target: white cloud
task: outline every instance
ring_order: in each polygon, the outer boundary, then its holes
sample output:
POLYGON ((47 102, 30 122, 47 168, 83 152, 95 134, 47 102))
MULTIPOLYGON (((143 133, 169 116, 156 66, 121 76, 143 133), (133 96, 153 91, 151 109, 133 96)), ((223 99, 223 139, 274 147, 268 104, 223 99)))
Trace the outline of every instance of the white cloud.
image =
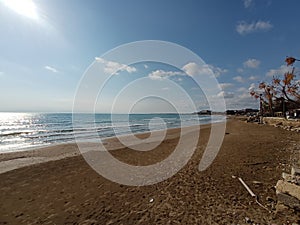
POLYGON ((218 77, 222 74, 226 73, 229 71, 226 69, 222 69, 219 67, 217 67, 210 65, 210 67, 212 70, 215 76, 218 77))
POLYGON ((280 66, 278 69, 270 69, 266 74, 267 77, 280 76, 288 72, 289 70, 289 68, 285 65, 280 66))
POLYGON ((96 61, 105 65, 104 70, 105 73, 110 74, 117 74, 118 71, 127 71, 129 73, 135 72, 137 71, 135 67, 130 66, 123 64, 117 63, 119 62, 109 61, 99 57, 95 57, 95 59, 96 61))
POLYGON ((256 87, 255 83, 251 83, 248 89, 249 91, 253 91, 256 87))
POLYGON ((234 85, 231 83, 220 83, 219 85, 220 89, 225 90, 233 87, 234 85))
POLYGON ((243 0, 244 6, 246 8, 247 8, 251 7, 254 3, 254 1, 252 0, 243 0))
POLYGON ((244 81, 243 77, 239 76, 235 76, 237 77, 233 77, 233 81, 234 80, 238 82, 243 83, 244 81))
POLYGON ((239 73, 243 73, 245 71, 241 68, 238 68, 237 71, 239 73))
MULTIPOLYGON (((168 78, 172 76, 181 75, 195 76, 199 75, 210 76, 214 76, 219 77, 222 73, 226 73, 228 71, 225 69, 221 69, 221 68, 206 64, 200 66, 194 62, 190 62, 185 65, 181 68, 184 72, 176 71, 171 71, 157 70, 152 72, 147 76, 152 79, 156 79, 156 80, 160 79, 164 79, 168 78)), ((178 77, 178 81, 182 81, 182 79, 178 77)))
POLYGON ((48 70, 54 73, 58 73, 59 72, 56 68, 49 66, 47 66, 43 67, 47 70, 48 70))
POLYGON ((249 59, 243 63, 244 67, 249 68, 258 68, 261 62, 259 60, 255 59, 249 59))
POLYGON ((251 90, 255 88, 255 84, 254 83, 250 85, 249 89, 243 85, 243 87, 240 86, 235 89, 232 89, 227 91, 223 90, 214 97, 218 98, 223 97, 225 100, 227 109, 237 109, 254 108, 258 108, 259 106, 257 99, 253 98, 250 94, 249 90, 250 88, 251 90))
POLYGON ((222 74, 228 72, 228 70, 226 69, 221 69, 223 68, 212 66, 214 65, 205 64, 201 66, 200 66, 193 62, 190 62, 182 67, 182 70, 187 74, 191 76, 200 75, 215 75, 213 76, 218 77, 222 74))
POLYGON ((253 75, 248 78, 251 82, 252 81, 257 80, 259 78, 257 76, 253 76, 253 75))
POLYGON ((245 35, 247 34, 261 31, 264 32, 268 31, 273 28, 273 25, 268 21, 262 21, 258 20, 260 21, 249 23, 242 21, 238 22, 237 26, 236 27, 236 31, 241 35, 245 35))
POLYGON ((221 95, 223 94, 226 102, 226 108, 229 109, 235 109, 254 108, 258 108, 259 104, 257 100, 251 96, 248 89, 244 87, 240 87, 237 91, 236 93, 220 93, 219 95, 221 95))
POLYGON ((199 65, 193 62, 191 62, 183 66, 182 70, 187 74, 191 76, 195 76, 201 74, 212 74, 212 72, 207 64, 204 65, 200 67, 199 65))
POLYGON ((169 87, 165 87, 163 88, 161 89, 163 90, 169 90, 169 87))
POLYGON ((230 98, 234 98, 234 93, 232 92, 221 91, 217 96, 219 97, 230 98))
POLYGON ((144 68, 147 69, 148 69, 148 65, 146 64, 144 64, 144 68))
POLYGON ((157 70, 152 72, 147 76, 151 79, 154 80, 161 80, 166 79, 173 76, 180 75, 185 75, 185 73, 178 71, 180 72, 174 71, 167 71, 161 70, 157 70))
POLYGON ((247 92, 248 90, 248 89, 244 87, 241 87, 236 90, 239 92, 247 92))

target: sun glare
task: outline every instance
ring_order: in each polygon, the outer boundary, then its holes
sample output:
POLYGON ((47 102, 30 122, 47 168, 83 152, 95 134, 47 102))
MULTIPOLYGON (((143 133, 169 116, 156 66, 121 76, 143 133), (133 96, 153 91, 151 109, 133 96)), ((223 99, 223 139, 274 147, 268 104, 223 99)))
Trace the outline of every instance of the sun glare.
POLYGON ((5 5, 14 11, 19 14, 27 17, 33 19, 37 20, 38 18, 38 14, 36 8, 36 6, 32 0, 2 0, 5 5))

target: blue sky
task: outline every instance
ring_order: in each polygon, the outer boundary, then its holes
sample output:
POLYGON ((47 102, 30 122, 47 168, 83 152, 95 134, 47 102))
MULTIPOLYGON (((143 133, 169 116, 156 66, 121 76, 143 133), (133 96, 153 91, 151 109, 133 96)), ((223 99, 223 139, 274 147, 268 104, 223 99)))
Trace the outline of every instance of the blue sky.
MULTIPOLYGON (((286 56, 300 57, 300 31, 298 26, 300 2, 296 0, 283 1, 269 0, 241 0, 223 1, 219 0, 177 1, 172 0, 158 1, 154 0, 148 1, 131 0, 127 1, 57 0, 22 0, 21 3, 15 0, 0 0, 0 111, 27 111, 68 112, 72 110, 73 100, 81 78, 89 65, 109 51, 123 44, 145 40, 160 40, 175 43, 191 50, 205 61, 206 67, 214 72, 219 83, 219 97, 224 96, 227 109, 258 107, 258 103, 249 96, 249 88, 261 81, 268 81, 275 75, 280 75, 285 70, 284 61, 286 56)), ((111 79, 96 106, 98 112, 109 112, 110 104, 121 89, 135 79, 146 77, 149 81, 145 87, 160 88, 160 95, 172 93, 184 109, 186 102, 166 83, 168 79, 180 85, 194 102, 198 110, 207 108, 207 99, 188 74, 193 65, 188 62, 180 68, 157 63, 142 63, 138 65, 129 65, 132 70, 123 70, 111 79)), ((141 102, 136 112, 154 112, 172 111, 172 104, 153 98, 148 98, 141 102)), ((126 106, 131 104, 133 99, 124 97, 119 105, 118 113, 126 111, 126 106)), ((132 94, 137 98, 146 88, 135 88, 132 94)), ((109 61, 99 61, 107 66, 109 61)), ((112 65, 122 65, 114 61, 112 65)), ((185 111, 192 109, 187 106, 185 111)))

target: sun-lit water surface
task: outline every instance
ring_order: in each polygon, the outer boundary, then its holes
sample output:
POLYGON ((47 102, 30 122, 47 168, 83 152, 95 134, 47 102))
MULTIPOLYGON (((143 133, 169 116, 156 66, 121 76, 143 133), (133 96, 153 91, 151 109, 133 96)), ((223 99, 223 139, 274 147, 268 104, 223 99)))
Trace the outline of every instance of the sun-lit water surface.
POLYGON ((187 114, 180 115, 178 114, 132 114, 128 115, 122 114, 113 114, 113 122, 110 114, 80 114, 77 117, 76 126, 73 126, 71 113, 0 113, 0 153, 25 150, 29 148, 33 148, 53 144, 69 142, 74 142, 74 135, 82 141, 93 141, 118 135, 124 135, 130 132, 137 133, 142 133, 150 130, 149 125, 151 125, 151 130, 159 130, 169 128, 174 128, 182 126, 189 126, 214 122, 218 122, 224 120, 224 116, 202 116, 187 114), (154 118, 161 118, 155 120, 154 118))

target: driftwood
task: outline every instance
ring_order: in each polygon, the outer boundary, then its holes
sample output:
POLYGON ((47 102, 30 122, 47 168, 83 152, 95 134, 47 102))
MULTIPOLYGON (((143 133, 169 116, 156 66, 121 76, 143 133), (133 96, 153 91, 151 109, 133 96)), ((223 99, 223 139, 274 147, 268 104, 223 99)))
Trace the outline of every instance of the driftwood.
POLYGON ((249 193, 252 197, 255 197, 256 196, 248 186, 242 179, 243 178, 238 177, 240 178, 238 178, 239 180, 249 193))
POLYGON ((255 197, 255 200, 258 205, 266 210, 270 213, 272 212, 268 209, 258 201, 258 195, 257 197, 254 193, 249 187, 242 179, 242 178, 239 177, 238 179, 249 193, 252 197, 255 197))

